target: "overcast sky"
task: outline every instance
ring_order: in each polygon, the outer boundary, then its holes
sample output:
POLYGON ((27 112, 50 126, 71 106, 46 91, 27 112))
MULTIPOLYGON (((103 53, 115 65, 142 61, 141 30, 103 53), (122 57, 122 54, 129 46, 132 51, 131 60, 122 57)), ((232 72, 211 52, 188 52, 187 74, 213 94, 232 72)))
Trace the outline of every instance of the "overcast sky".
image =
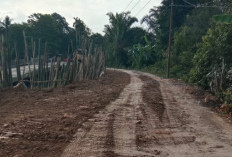
POLYGON ((117 12, 119 13, 125 10, 128 5, 127 11, 131 11, 132 16, 138 15, 136 17, 140 20, 144 15, 148 14, 149 10, 154 6, 159 6, 162 0, 0 0, 0 17, 1 19, 8 15, 13 19, 13 23, 16 22, 22 22, 22 21, 26 22, 28 16, 34 13, 41 13, 46 14, 44 13, 50 14, 56 12, 65 17, 71 27, 73 22, 73 17, 78 17, 83 20, 86 24, 94 33, 98 32, 99 33, 103 33, 104 25, 109 23, 108 17, 105 13, 111 12, 115 13, 117 12), (145 8, 144 6, 148 3, 148 4, 145 8))

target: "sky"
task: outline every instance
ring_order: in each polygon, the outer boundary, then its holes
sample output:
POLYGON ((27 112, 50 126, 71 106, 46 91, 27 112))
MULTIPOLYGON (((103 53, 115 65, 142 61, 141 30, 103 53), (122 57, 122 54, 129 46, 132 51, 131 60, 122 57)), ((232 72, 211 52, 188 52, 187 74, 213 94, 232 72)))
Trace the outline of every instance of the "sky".
POLYGON ((124 11, 131 11, 131 15, 136 17, 141 21, 142 17, 149 13, 149 10, 154 6, 159 6, 162 0, 0 0, 0 17, 1 21, 6 15, 13 19, 12 23, 16 23, 27 22, 28 16, 34 13, 50 14, 56 12, 65 18, 71 27, 73 22, 73 17, 78 17, 85 22, 86 25, 91 29, 93 33, 99 33, 103 34, 104 25, 109 24, 109 19, 106 14, 109 12, 116 13, 120 13, 124 11))

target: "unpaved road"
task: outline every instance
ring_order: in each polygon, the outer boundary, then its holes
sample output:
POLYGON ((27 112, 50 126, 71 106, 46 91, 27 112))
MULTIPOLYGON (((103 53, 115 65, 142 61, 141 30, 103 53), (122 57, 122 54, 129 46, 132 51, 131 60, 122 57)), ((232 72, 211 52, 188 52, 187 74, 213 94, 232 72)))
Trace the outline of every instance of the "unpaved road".
POLYGON ((20 88, 16 89, 11 88, 7 89, 0 89, 0 157, 60 157, 63 151, 73 138, 73 136, 79 128, 84 128, 86 120, 93 118, 94 115, 103 109, 112 101, 116 100, 124 88, 130 81, 130 76, 126 73, 111 71, 107 70, 104 76, 96 80, 88 80, 79 82, 75 82, 65 87, 61 87, 54 89, 35 89, 33 90, 20 88))
POLYGON ((162 79, 153 75, 145 73, 122 70, 107 70, 106 74, 98 80, 93 80, 78 82, 61 88, 40 90, 40 89, 31 90, 21 89, 8 89, 0 90, 0 157, 56 157, 60 156, 65 157, 141 157, 206 157, 232 157, 232 127, 214 112, 210 109, 202 106, 200 102, 202 98, 196 97, 190 93, 194 92, 198 93, 205 92, 196 90, 189 86, 185 86, 176 80, 162 79))
POLYGON ((197 157, 232 157, 232 127, 226 123, 219 117, 205 107, 200 106, 199 101, 194 99, 191 95, 184 93, 184 90, 179 87, 172 84, 169 80, 161 79, 152 75, 123 70, 130 75, 130 82, 121 93, 119 98, 109 104, 91 119, 86 122, 83 127, 78 129, 71 143, 64 150, 62 157, 74 157, 78 156, 82 157, 97 156, 126 156, 124 157, 134 156, 138 157, 142 156, 146 157, 155 156, 188 157, 192 156, 197 157))

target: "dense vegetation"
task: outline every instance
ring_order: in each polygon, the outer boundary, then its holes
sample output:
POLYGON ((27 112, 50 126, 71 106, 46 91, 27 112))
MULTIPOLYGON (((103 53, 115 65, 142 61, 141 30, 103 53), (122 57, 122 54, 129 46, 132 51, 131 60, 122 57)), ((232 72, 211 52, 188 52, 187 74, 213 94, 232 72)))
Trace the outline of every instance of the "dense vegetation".
POLYGON ((70 27, 67 22, 66 19, 57 13, 49 14, 44 14, 36 13, 31 15, 30 15, 26 23, 18 24, 20 23, 12 23, 12 19, 7 16, 0 24, 0 33, 3 34, 8 42, 9 51, 12 52, 12 56, 14 59, 13 47, 14 49, 14 44, 17 44, 17 48, 19 52, 19 55, 21 59, 24 57, 24 48, 23 29, 26 33, 28 43, 30 43, 32 39, 36 42, 38 47, 40 40, 41 49, 42 53, 45 47, 45 43, 47 43, 47 50, 51 57, 59 54, 65 57, 68 53, 72 52, 77 49, 82 47, 82 45, 86 40, 90 40, 96 44, 102 44, 104 38, 100 34, 96 33, 96 34, 91 33, 91 31, 85 24, 82 20, 78 18, 79 17, 74 18, 73 27, 70 27))
MULTIPOLYGON (((232 6, 230 0, 188 0, 187 2, 182 0, 175 0, 173 10, 173 27, 171 57, 171 63, 170 76, 176 78, 180 78, 187 82, 197 85, 205 89, 210 89, 212 93, 223 99, 228 104, 232 103, 232 33, 232 28, 230 22, 230 17, 232 6), (211 19, 217 15, 221 15, 226 14, 221 21, 219 18, 220 23, 217 23, 211 19)), ((147 24, 148 28, 147 32, 144 32, 143 37, 137 38, 138 39, 145 39, 140 41, 136 40, 137 44, 134 44, 134 41, 130 39, 129 33, 139 35, 133 32, 132 22, 136 22, 136 20, 127 13, 123 13, 114 15, 110 14, 110 25, 106 25, 106 41, 115 46, 111 46, 107 50, 109 65, 123 66, 131 68, 144 69, 154 73, 166 76, 167 62, 167 52, 168 48, 170 11, 171 0, 163 0, 160 7, 155 7, 150 10, 149 14, 144 17, 141 22, 147 24), (122 21, 126 25, 122 28, 122 21), (117 64, 112 64, 113 60, 117 62, 117 64)))
MULTIPOLYGON (((47 48, 51 55, 61 54, 65 56, 81 46, 85 40, 90 40, 95 44, 103 47, 107 60, 107 65, 113 67, 118 67, 143 69, 165 76, 167 67, 167 52, 168 48, 170 11, 171 0, 163 0, 160 6, 151 8, 149 13, 140 21, 135 17, 131 16, 130 12, 115 13, 108 13, 109 20, 109 24, 105 25, 104 36, 100 34, 93 34, 81 19, 74 18, 73 28, 69 26, 64 17, 56 13, 50 14, 34 14, 29 17, 27 23, 17 24, 11 24, 11 19, 7 16, 1 23, 0 28, 1 34, 5 35, 8 52, 13 52, 14 44, 16 44, 21 58, 23 58, 24 48, 22 31, 25 30, 30 43, 30 36, 35 41, 39 42, 43 45, 47 44, 47 48), (139 22, 147 24, 148 29, 133 26, 135 22, 139 22)), ((209 89, 221 98, 228 104, 232 103, 232 28, 230 22, 223 22, 217 23, 211 19, 216 15, 227 14, 226 18, 231 14, 232 7, 231 0, 188 0, 188 2, 181 0, 175 0, 173 10, 173 26, 170 76, 176 78, 180 78, 187 82, 197 85, 205 89, 209 89)), ((14 53, 11 53, 11 57, 14 58, 14 53)), ((42 51, 46 46, 41 46, 42 51)))

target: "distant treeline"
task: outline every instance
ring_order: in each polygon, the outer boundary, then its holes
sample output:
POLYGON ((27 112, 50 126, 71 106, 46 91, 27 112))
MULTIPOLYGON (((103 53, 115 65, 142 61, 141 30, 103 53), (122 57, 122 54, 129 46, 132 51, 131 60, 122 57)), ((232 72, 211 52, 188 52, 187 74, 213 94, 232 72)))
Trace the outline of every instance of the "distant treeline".
POLYGON ((105 60, 103 48, 103 35, 92 33, 82 20, 78 18, 74 18, 73 28, 69 26, 64 17, 56 13, 50 14, 41 14, 37 13, 30 16, 26 23, 12 23, 12 19, 8 16, 5 17, 3 21, 0 22, 0 88, 8 87, 18 83, 22 85, 28 84, 31 88, 36 87, 54 87, 66 85, 68 83, 85 79, 93 79, 97 78, 104 73, 105 65, 105 60), (61 63, 63 59, 66 63, 61 63))
POLYGON ((103 40, 103 36, 97 33, 93 34, 89 28, 85 24, 82 20, 76 17, 73 23, 71 28, 65 18, 57 13, 49 14, 44 14, 36 13, 31 15, 30 15, 26 23, 13 23, 13 19, 8 16, 1 18, 3 19, 0 24, 0 34, 3 34, 6 38, 8 46, 13 58, 15 57, 13 52, 14 46, 16 43, 20 59, 24 58, 24 52, 25 50, 23 34, 22 32, 25 31, 27 36, 26 38, 27 42, 31 44, 28 45, 30 51, 31 51, 32 45, 31 41, 35 41, 38 46, 40 40, 41 50, 39 51, 43 52, 45 48, 45 43, 47 43, 47 51, 50 56, 62 55, 67 58, 67 54, 73 52, 77 49, 82 47, 82 46, 86 40, 90 40, 96 45, 102 45, 103 40))

